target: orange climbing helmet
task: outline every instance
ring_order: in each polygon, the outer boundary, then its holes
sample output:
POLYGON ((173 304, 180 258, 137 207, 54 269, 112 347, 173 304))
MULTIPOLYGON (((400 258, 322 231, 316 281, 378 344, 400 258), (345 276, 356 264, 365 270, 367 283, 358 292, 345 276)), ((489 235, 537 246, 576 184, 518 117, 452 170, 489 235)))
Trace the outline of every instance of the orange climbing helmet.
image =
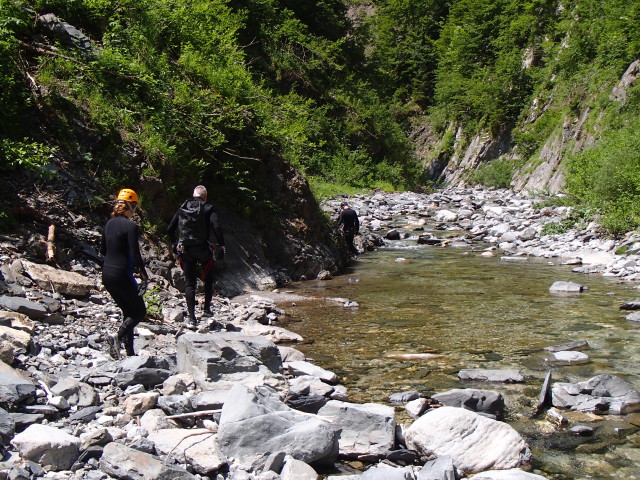
POLYGON ((125 189, 120 190, 119 194, 118 192, 117 200, 123 200, 129 202, 138 202, 138 196, 136 192, 134 190, 125 188, 125 189))

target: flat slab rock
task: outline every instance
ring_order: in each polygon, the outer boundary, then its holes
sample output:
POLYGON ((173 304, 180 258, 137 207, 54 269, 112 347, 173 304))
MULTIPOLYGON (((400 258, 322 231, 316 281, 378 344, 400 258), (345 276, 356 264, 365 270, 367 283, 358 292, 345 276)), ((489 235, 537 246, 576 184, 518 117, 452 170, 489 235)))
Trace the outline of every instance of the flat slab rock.
POLYGON ((581 352, 573 351, 560 351, 558 352, 552 352, 549 360, 559 363, 576 364, 582 364, 590 362, 590 358, 588 355, 581 352))
POLYGON ((524 377, 520 370, 497 370, 475 369, 463 369, 458 372, 458 376, 461 380, 472 381, 494 382, 509 383, 520 383, 524 381, 524 377))
POLYGON ((588 287, 583 285, 572 282, 556 281, 551 286, 548 290, 552 293, 580 293, 588 289, 588 287))

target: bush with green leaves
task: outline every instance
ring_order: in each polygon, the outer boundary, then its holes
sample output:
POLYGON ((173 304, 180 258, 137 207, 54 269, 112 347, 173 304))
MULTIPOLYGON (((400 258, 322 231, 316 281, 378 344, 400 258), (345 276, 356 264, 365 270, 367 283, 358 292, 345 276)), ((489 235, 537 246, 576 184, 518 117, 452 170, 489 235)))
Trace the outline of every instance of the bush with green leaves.
POLYGON ((51 170, 47 169, 52 158, 53 150, 49 147, 38 142, 30 141, 27 137, 20 141, 14 141, 6 138, 0 140, 0 158, 4 158, 0 165, 0 172, 8 172, 16 170, 26 170, 34 172, 45 178, 52 178, 56 174, 51 170))
POLYGON ((481 165, 478 169, 472 172, 469 176, 468 182, 472 184, 477 184, 492 188, 509 188, 518 163, 516 161, 507 159, 499 159, 481 165))
MULTIPOLYGON (((544 225, 541 234, 544 235, 555 235, 565 233, 572 229, 583 229, 596 217, 596 212, 592 209, 586 206, 579 206, 573 205, 568 216, 558 222, 549 222, 544 225)), ((568 202, 561 202, 566 204, 568 202)))
POLYGON ((640 121, 634 118, 616 131, 610 131, 601 142, 581 153, 576 153, 568 159, 566 184, 569 192, 580 202, 598 209, 602 213, 601 224, 612 233, 617 234, 640 227, 640 138, 637 133, 640 126, 640 121))

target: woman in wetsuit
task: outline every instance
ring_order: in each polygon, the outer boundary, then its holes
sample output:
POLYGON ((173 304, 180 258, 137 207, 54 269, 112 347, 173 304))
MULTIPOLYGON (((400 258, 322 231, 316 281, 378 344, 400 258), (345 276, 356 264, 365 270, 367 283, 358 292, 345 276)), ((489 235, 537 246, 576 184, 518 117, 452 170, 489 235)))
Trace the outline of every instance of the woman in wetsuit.
POLYGON ((146 316, 146 308, 142 295, 142 291, 133 276, 134 272, 138 273, 144 285, 149 280, 140 251, 138 241, 138 227, 131 219, 137 206, 138 198, 136 192, 130 189, 123 189, 119 193, 111 214, 111 219, 105 224, 101 251, 105 258, 103 266, 102 280, 104 286, 123 313, 123 322, 119 329, 117 336, 109 336, 110 354, 116 359, 120 359, 120 342, 123 342, 128 356, 135 355, 134 348, 134 328, 146 316))

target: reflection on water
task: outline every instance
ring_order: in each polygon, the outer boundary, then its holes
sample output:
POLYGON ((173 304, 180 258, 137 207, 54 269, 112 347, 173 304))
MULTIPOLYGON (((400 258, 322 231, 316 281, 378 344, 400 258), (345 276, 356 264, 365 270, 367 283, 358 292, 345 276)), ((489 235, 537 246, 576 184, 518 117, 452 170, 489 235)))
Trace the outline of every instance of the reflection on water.
POLYGON ((575 439, 563 428, 556 427, 542 416, 532 420, 527 417, 535 405, 543 379, 548 369, 552 368, 554 381, 579 382, 601 373, 619 375, 639 390, 638 363, 640 359, 640 327, 629 322, 619 307, 622 302, 637 299, 637 290, 612 278, 573 274, 568 266, 550 265, 548 260, 506 261, 461 249, 432 247, 385 249, 361 256, 349 272, 330 281, 305 282, 291 287, 295 292, 315 296, 318 300, 285 307, 292 320, 286 327, 303 336, 308 343, 298 347, 319 365, 335 372, 347 388, 352 401, 386 403, 391 393, 409 390, 432 394, 454 388, 482 388, 500 391, 505 397, 510 423, 529 440, 536 459, 534 467, 551 479, 640 479, 640 434, 634 424, 640 424, 637 414, 595 421, 587 415, 576 416, 574 424, 588 424, 597 430, 593 437, 575 439), (526 383, 518 385, 460 383, 456 373, 462 368, 520 369, 526 377, 526 383), (585 339, 589 344, 590 363, 576 366, 551 366, 546 363, 543 347, 585 339), (548 292, 552 282, 561 280, 577 282, 589 287, 589 291, 576 295, 555 295, 548 292), (398 353, 436 353, 437 357, 421 360, 401 360, 398 353), (323 300, 328 297, 343 297, 358 302, 360 308, 344 308, 340 303, 323 300))

